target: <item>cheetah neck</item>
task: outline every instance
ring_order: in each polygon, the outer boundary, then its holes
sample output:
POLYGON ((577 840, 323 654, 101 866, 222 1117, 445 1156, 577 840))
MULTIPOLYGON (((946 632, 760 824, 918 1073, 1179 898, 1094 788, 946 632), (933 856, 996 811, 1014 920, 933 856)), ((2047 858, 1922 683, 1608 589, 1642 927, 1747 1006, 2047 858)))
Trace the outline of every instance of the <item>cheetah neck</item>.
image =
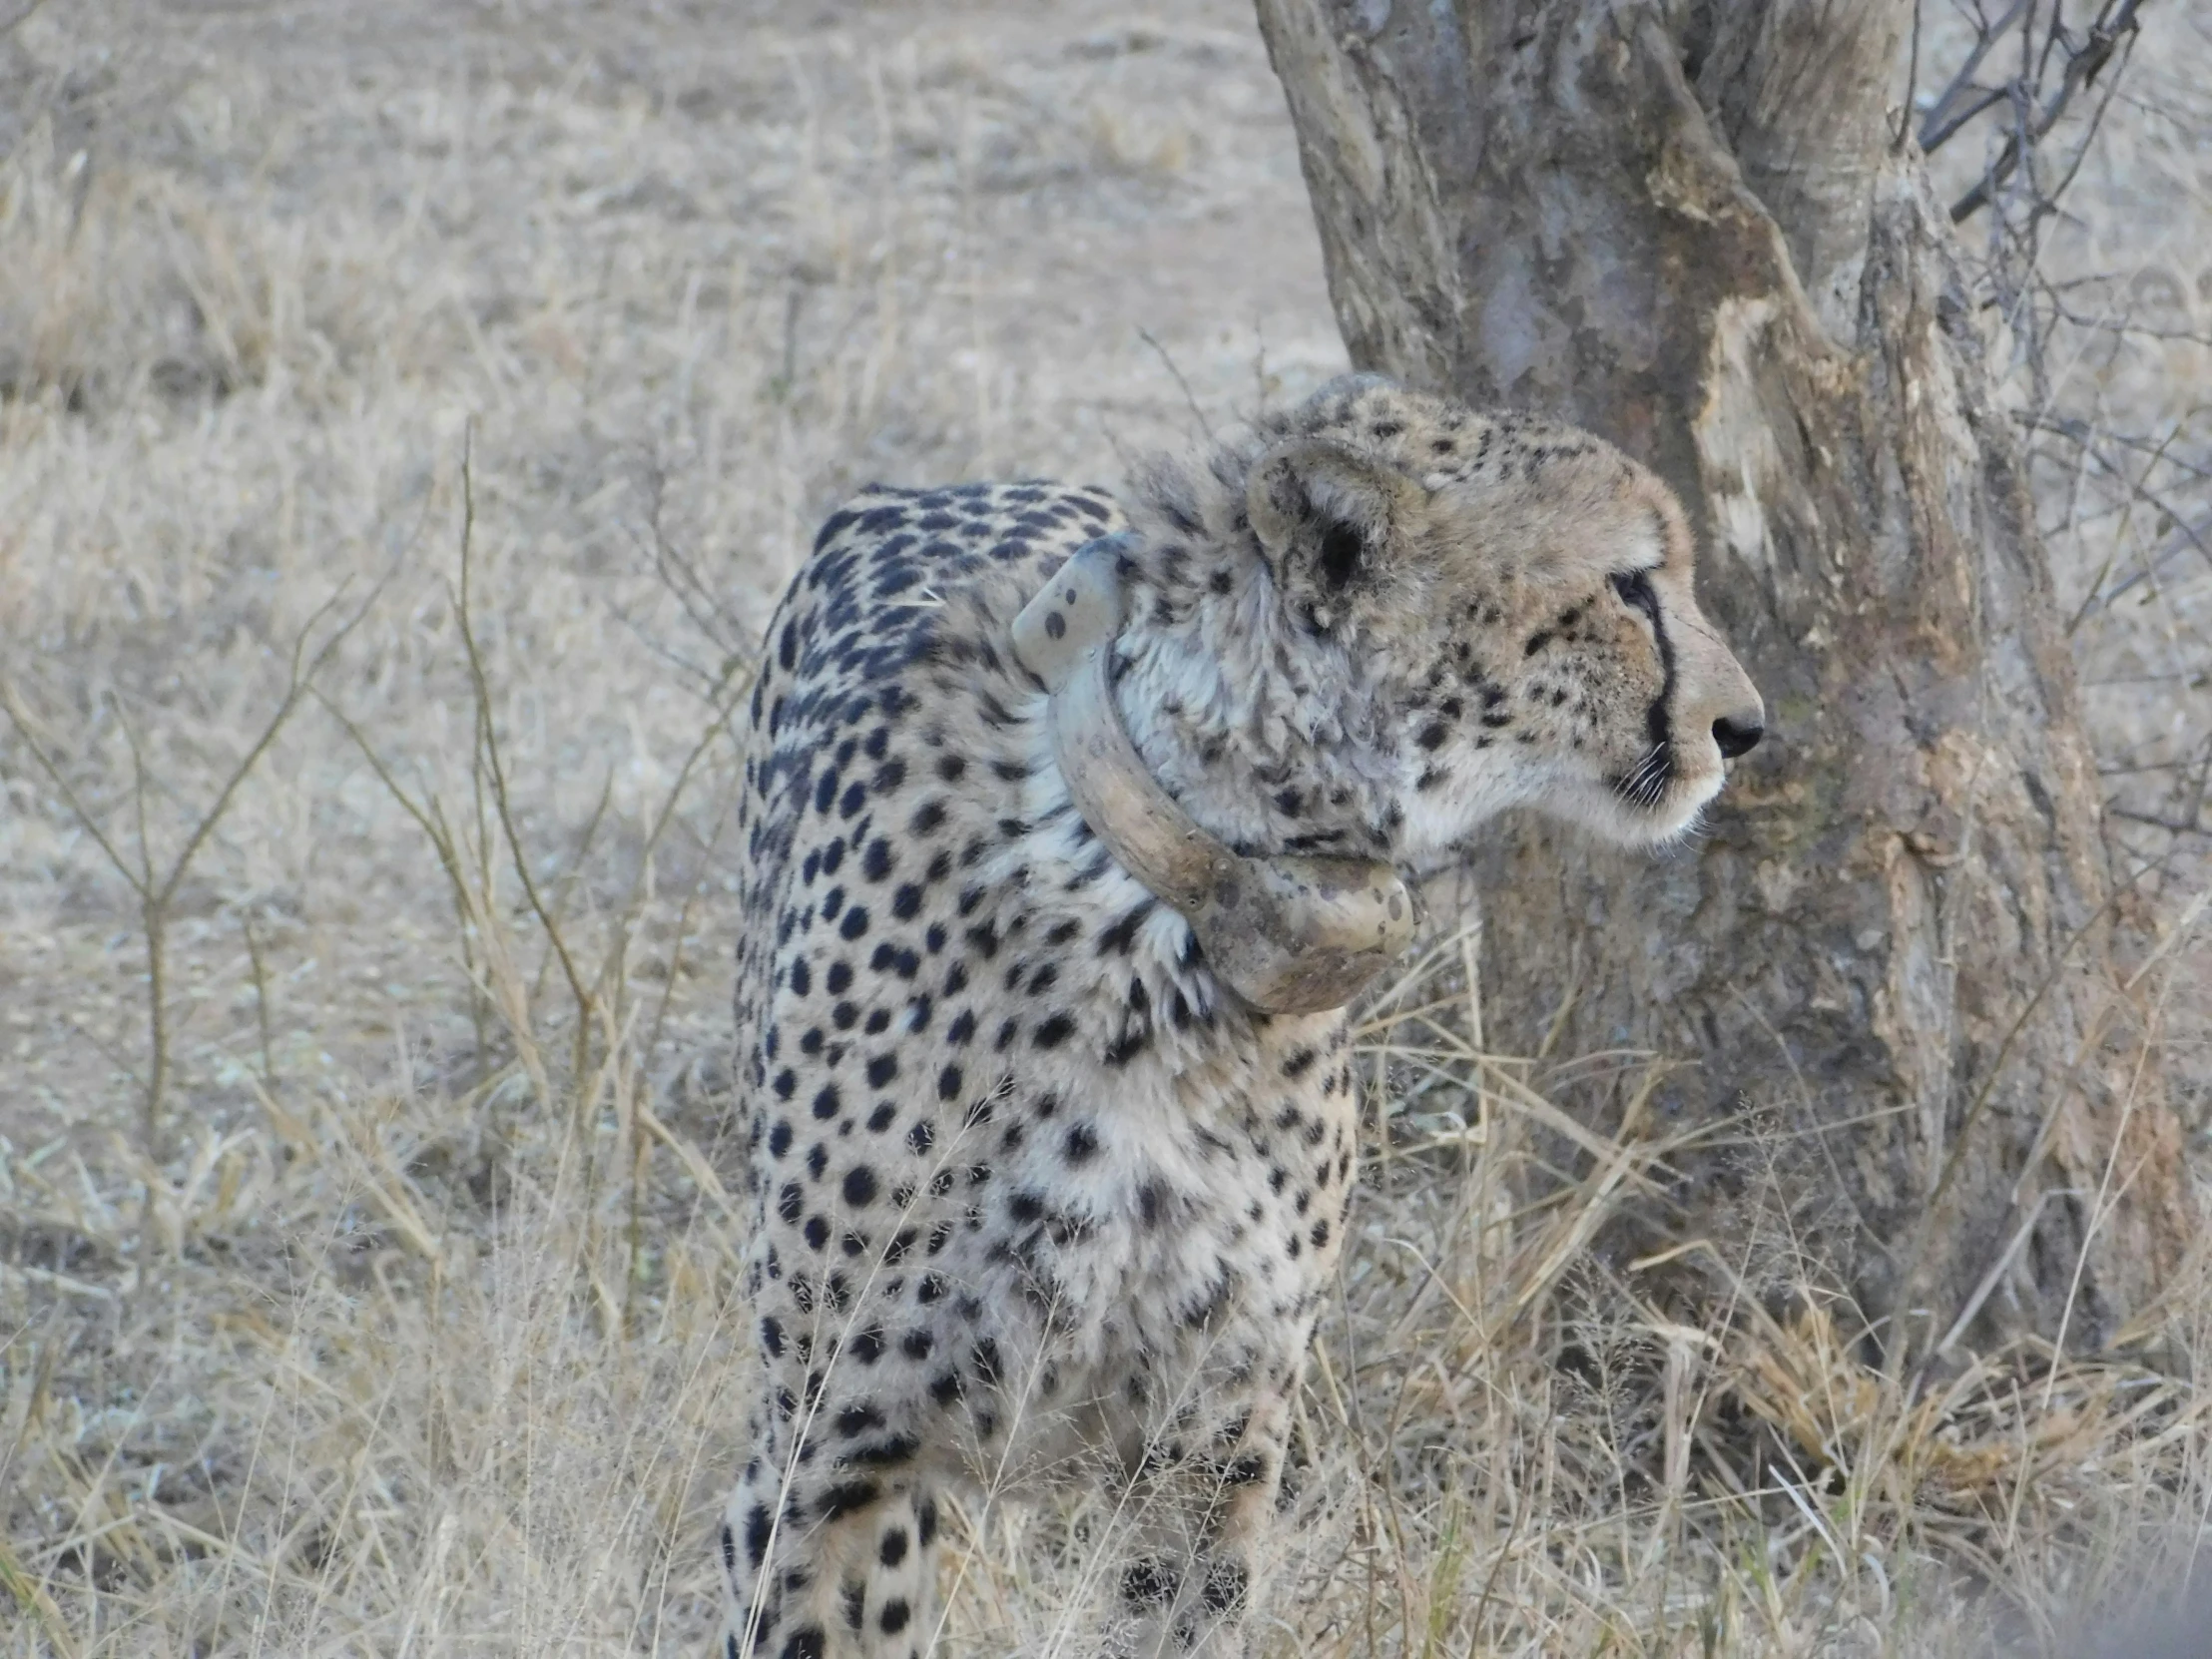
POLYGON ((1117 647, 1116 697, 1129 734, 1152 774, 1198 824, 1241 852, 1258 855, 1293 853, 1398 859, 1402 782, 1381 711, 1381 697, 1341 642, 1317 636, 1288 610, 1243 515, 1241 478, 1218 460, 1224 474, 1196 486, 1182 473, 1150 475, 1127 506, 1134 528, 1125 577, 1127 619, 1117 647))
POLYGON ((1248 1005, 1268 1013, 1316 1012, 1344 1006, 1411 940, 1413 900, 1388 864, 1370 859, 1293 853, 1259 857, 1240 854, 1197 824, 1154 778, 1129 736, 1112 684, 1114 654, 1126 620, 1123 581, 1132 537, 1126 532, 1091 543, 1050 578, 1012 625, 1016 657, 1047 686, 1051 746, 1064 783, 1083 820, 1129 873, 1187 920, 1214 970, 1248 1005))

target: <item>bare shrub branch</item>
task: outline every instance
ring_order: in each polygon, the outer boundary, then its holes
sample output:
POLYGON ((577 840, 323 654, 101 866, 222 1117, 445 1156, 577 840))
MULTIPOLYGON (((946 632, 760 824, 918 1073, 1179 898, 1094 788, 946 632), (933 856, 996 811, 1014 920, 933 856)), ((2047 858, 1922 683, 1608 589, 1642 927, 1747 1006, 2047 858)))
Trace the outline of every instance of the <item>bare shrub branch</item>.
POLYGON ((163 1116, 170 1077, 171 1027, 167 1010, 168 935, 176 895, 208 841, 229 813, 242 786, 279 736, 335 651, 365 616, 381 588, 378 583, 309 655, 308 647, 321 623, 337 609, 344 596, 342 587, 311 614, 292 642, 285 692, 191 826, 180 848, 158 861, 147 810, 153 784, 136 727, 118 704, 116 715, 132 757, 131 803, 135 822, 135 855, 128 855, 71 784, 60 761, 41 741, 12 684, 0 679, 0 708, 38 766, 55 787, 72 816, 137 897, 148 978, 146 1014, 149 1050, 141 1114, 145 1152, 158 1164, 164 1156, 163 1116))

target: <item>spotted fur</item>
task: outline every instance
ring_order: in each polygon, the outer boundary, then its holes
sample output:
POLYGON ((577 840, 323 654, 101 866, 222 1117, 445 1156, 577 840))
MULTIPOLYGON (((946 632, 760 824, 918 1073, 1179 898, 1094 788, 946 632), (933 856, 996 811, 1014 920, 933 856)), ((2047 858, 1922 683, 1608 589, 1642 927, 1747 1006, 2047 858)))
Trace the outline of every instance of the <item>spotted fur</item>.
POLYGON ((1759 700, 1695 607, 1681 510, 1653 477, 1589 435, 1533 420, 1479 414, 1367 377, 1340 382, 1201 459, 1154 466, 1126 496, 1042 483, 865 492, 830 517, 771 626, 751 714, 737 1010, 757 1233, 749 1274, 762 1367, 749 1459, 726 1513, 727 1659, 909 1659, 930 1649, 937 1497, 948 1485, 1104 1481, 1122 1495, 1131 1535, 1103 1645, 1112 1653, 1238 1652, 1275 1505, 1294 1389, 1348 1222, 1359 1116, 1343 1013, 1262 1016, 1217 985, 1186 925, 1124 872, 1073 809, 1047 741, 1041 688, 1011 657, 1008 625, 1059 562, 1103 533, 1132 529, 1115 696, 1145 763, 1196 820, 1246 852, 1357 851, 1421 871, 1442 864, 1499 808, 1525 801, 1631 843, 1679 834, 1720 785, 1722 756, 1757 739, 1759 700))

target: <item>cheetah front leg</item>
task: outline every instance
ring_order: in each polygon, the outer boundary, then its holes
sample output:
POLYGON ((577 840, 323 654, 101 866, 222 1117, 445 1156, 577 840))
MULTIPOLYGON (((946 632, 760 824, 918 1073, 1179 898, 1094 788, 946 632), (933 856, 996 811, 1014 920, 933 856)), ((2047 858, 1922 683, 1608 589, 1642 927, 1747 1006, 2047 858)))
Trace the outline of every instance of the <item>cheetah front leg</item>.
POLYGON ((1235 1420, 1210 1454, 1182 1459, 1142 1480, 1136 1493, 1143 1544, 1120 1578, 1120 1614, 1104 1647, 1109 1659, 1242 1659, 1249 1649, 1248 1618, 1252 1582, 1275 1521, 1287 1437, 1280 1405, 1235 1420))
POLYGON ((780 1455, 778 1434, 758 1435, 757 1449, 730 1501, 721 1535, 726 1601, 722 1659, 921 1659, 932 1637, 938 1509, 923 1484, 816 1476, 780 1455))

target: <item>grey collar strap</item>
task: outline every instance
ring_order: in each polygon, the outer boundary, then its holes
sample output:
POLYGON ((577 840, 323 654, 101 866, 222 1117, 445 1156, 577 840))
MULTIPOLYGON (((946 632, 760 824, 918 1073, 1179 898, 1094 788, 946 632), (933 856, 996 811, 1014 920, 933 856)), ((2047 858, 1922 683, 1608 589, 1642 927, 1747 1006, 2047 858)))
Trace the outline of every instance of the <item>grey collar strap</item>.
POLYGON ((1188 921, 1213 972, 1246 1003, 1267 1013, 1306 1013, 1344 1006, 1405 947, 1414 929, 1414 905, 1400 878, 1388 864, 1352 858, 1290 855, 1262 858, 1242 856, 1196 824, 1149 773, 1124 727, 1111 688, 1111 657, 1124 616, 1119 564, 1125 535, 1092 541, 1065 564, 1020 614, 1011 628, 1014 655, 1048 690, 1051 739, 1057 763, 1083 821, 1131 875, 1188 921))

